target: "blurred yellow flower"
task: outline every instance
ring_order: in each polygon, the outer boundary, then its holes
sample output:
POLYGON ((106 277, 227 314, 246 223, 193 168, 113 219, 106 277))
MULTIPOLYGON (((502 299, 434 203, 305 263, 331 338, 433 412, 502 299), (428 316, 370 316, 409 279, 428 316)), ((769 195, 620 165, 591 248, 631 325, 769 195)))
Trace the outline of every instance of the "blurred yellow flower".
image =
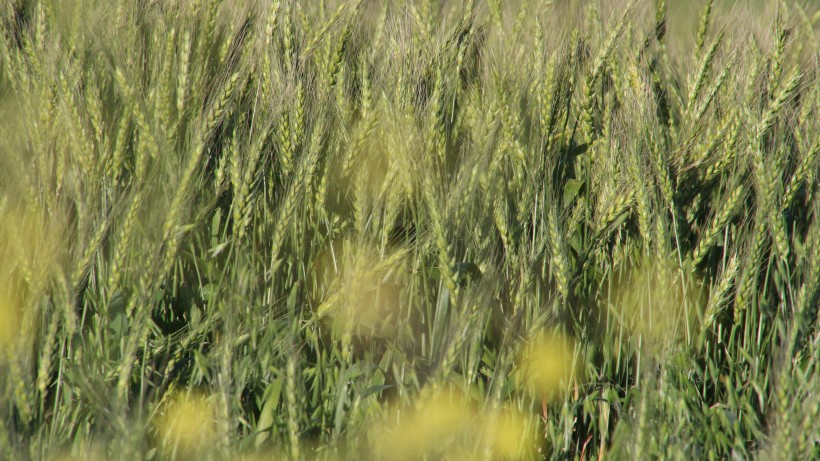
POLYGON ((52 461, 103 461, 109 459, 105 454, 103 448, 97 445, 85 445, 87 446, 72 447, 71 452, 65 451, 46 459, 52 461))
POLYGON ((692 274, 681 272, 674 261, 655 261, 649 260, 627 272, 625 281, 615 288, 616 311, 621 321, 635 333, 642 336, 644 345, 657 350, 662 350, 684 339, 697 321, 697 314, 702 311, 706 298, 700 280, 692 274))
POLYGON ((33 339, 34 331, 39 312, 38 301, 64 263, 65 249, 62 232, 64 221, 57 215, 42 214, 33 209, 25 210, 18 207, 6 207, 0 204, 0 363, 6 355, 28 349, 29 342, 33 339))
POLYGON ((321 318, 329 317, 332 321, 334 329, 337 333, 349 334, 354 332, 371 334, 382 332, 390 325, 391 316, 397 312, 404 273, 403 262, 406 252, 402 250, 392 252, 382 257, 369 245, 348 240, 333 246, 317 260, 316 271, 318 275, 319 291, 322 301, 317 310, 317 315, 321 318))
POLYGON ((157 422, 156 427, 163 449, 182 457, 192 457, 214 448, 213 441, 217 431, 214 405, 208 399, 197 393, 184 393, 180 392, 173 395, 157 422))
POLYGON ((560 391, 568 388, 576 378, 579 367, 575 357, 575 344, 573 340, 563 335, 545 333, 535 338, 522 352, 519 357, 519 378, 532 392, 546 400, 554 400, 560 395, 560 391))
POLYGON ((260 452, 256 452, 233 455, 230 459, 233 461, 275 461, 286 460, 290 458, 286 455, 276 451, 270 451, 268 452, 262 451, 260 452))
POLYGON ((528 452, 534 450, 535 445, 534 428, 529 424, 530 418, 525 414, 512 408, 502 408, 501 410, 484 418, 483 425, 486 433, 484 439, 491 449, 495 459, 518 459, 522 456, 526 456, 528 452))
POLYGON ((444 392, 436 390, 419 397, 411 408, 404 410, 396 409, 392 416, 399 422, 379 430, 376 446, 376 451, 380 459, 393 459, 397 460, 416 459, 424 455, 450 447, 475 423, 475 411, 468 403, 464 395, 458 392, 444 392))
POLYGON ((530 420, 524 413, 503 405, 497 409, 481 409, 467 396, 456 389, 426 388, 409 408, 394 408, 390 415, 390 419, 397 422, 388 421, 374 430, 376 441, 375 448, 378 459, 405 460, 429 457, 448 460, 484 458, 489 455, 493 459, 520 459, 534 451, 535 443, 533 427, 528 424, 530 420))
MULTIPOLYGON (((21 330, 21 312, 19 299, 14 290, 12 290, 8 283, 0 283, 0 352, 8 351, 13 345, 21 330)), ((0 357, 1 362, 3 357, 0 357)))

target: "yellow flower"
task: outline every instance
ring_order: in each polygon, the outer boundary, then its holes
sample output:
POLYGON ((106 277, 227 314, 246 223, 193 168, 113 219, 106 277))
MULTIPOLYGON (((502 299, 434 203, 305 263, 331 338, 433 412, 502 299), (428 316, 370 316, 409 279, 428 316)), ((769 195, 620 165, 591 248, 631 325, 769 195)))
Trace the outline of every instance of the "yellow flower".
POLYGON ((6 352, 11 352, 15 344, 21 335, 22 327, 22 314, 21 303, 17 291, 13 289, 9 283, 0 283, 0 361, 1 363, 6 352))
POLYGON ((389 427, 387 431, 379 434, 376 449, 382 459, 415 459, 435 451, 442 451, 455 445, 458 447, 457 440, 466 435, 475 418, 475 411, 460 392, 444 392, 436 390, 420 397, 411 408, 402 411, 397 409, 393 415, 399 422, 389 427))
POLYGON ((386 333, 385 329, 390 327, 391 317, 395 315, 399 305, 399 300, 404 274, 402 263, 406 252, 401 250, 379 257, 377 252, 366 244, 346 241, 332 247, 317 262, 316 268, 322 301, 317 310, 317 315, 321 318, 329 317, 332 321, 335 332, 345 334, 359 333, 363 334, 386 333))
POLYGON ((196 393, 183 393, 179 392, 172 396, 156 426, 163 449, 183 457, 190 457, 209 449, 213 448, 212 443, 216 434, 216 427, 215 412, 212 403, 203 396, 196 393))
POLYGON ((553 400, 559 396, 560 391, 571 385, 576 377, 579 368, 575 356, 575 343, 571 339, 559 334, 543 334, 533 340, 527 348, 519 355, 519 378, 536 394, 547 400, 553 400))
POLYGON ((35 334, 35 326, 39 317, 39 301, 65 263, 65 246, 62 232, 64 223, 59 214, 45 215, 35 209, 25 210, 18 207, 5 207, 0 202, 0 363, 7 354, 16 354, 27 349, 35 334))

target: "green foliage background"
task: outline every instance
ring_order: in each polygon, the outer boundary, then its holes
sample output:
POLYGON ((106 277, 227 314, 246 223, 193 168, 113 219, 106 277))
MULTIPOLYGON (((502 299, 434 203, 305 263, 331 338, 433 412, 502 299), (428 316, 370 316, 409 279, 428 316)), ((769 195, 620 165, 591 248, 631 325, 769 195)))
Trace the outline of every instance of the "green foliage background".
POLYGON ((819 6, 809 2, 569 2, 478 0, 305 1, 7 0, 0 10, 0 458, 155 459, 291 458, 564 459, 807 459, 820 457, 817 308, 820 291, 820 199, 817 194, 820 127, 819 6), (527 387, 521 356, 543 333, 570 339, 555 351, 577 371, 548 390, 527 387), (465 395, 473 411, 458 431, 425 412, 438 438, 426 445, 401 422, 428 394, 465 395), (521 416, 521 443, 505 452, 478 435, 499 408, 521 416), (180 394, 201 402, 182 413, 196 423, 180 436, 168 421, 180 394))

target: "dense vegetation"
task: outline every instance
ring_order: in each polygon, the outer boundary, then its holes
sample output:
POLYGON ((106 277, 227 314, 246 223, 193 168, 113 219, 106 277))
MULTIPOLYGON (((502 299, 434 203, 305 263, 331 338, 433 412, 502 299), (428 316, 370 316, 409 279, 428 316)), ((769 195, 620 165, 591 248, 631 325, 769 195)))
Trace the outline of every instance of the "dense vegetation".
POLYGON ((0 12, 0 459, 364 459, 820 459, 818 297, 820 293, 820 64, 820 14, 814 2, 724 2, 476 0, 251 0, 5 0, 0 12))

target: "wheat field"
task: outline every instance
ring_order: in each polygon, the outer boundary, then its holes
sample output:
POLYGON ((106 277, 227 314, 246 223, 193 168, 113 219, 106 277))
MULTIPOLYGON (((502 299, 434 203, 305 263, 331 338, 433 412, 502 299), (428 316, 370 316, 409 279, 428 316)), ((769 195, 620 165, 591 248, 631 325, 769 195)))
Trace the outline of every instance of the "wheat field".
POLYGON ((91 460, 385 460, 820 459, 820 318, 820 3, 806 0, 755 2, 660 0, 1 0, 0 5, 0 459, 91 460))

